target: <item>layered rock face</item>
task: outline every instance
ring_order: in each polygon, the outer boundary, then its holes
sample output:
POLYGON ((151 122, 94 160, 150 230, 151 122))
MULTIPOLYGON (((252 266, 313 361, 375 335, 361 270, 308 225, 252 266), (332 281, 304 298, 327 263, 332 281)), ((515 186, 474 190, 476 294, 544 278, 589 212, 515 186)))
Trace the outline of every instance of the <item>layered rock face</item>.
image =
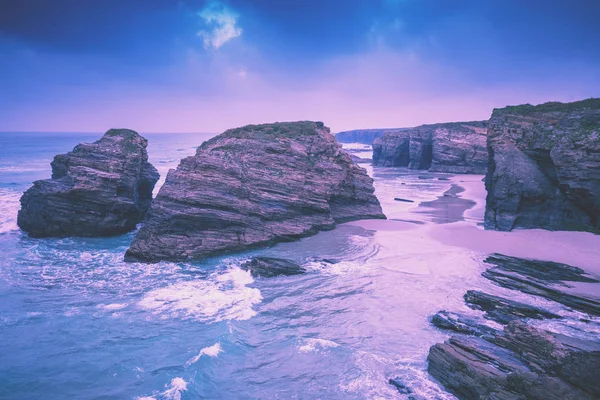
POLYGON ((339 132, 335 135, 336 140, 341 143, 357 143, 370 144, 378 137, 382 136, 388 129, 362 129, 360 130, 354 130, 339 132))
POLYGON ((548 103, 537 106, 523 105, 494 110, 490 122, 488 133, 489 166, 486 178, 487 200, 485 220, 487 228, 508 231, 514 228, 541 228, 553 230, 582 230, 600 232, 600 99, 590 99, 572 103, 548 103))
POLYGON ((157 171, 148 161, 147 148, 147 140, 132 130, 122 129, 111 129, 99 140, 90 144, 85 143, 77 145, 72 152, 56 156, 52 162, 52 178, 34 182, 33 186, 24 193, 21 199, 21 209, 18 214, 18 226, 32 237, 56 237, 79 236, 88 237, 118 235, 135 229, 137 223, 143 219, 151 203, 153 187, 160 177, 157 171))
POLYGON ((321 122, 295 122, 247 126, 230 130, 202 144, 194 156, 183 159, 177 169, 169 172, 165 182, 153 203, 143 226, 137 234, 126 254, 126 260, 148 261, 198 259, 213 255, 291 240, 333 227, 337 223, 366 218, 384 218, 379 202, 374 195, 373 180, 341 148, 329 131, 321 122))
POLYGON ((385 131, 384 135, 374 140, 373 145, 373 165, 385 167, 408 167, 412 169, 427 169, 438 172, 484 174, 487 166, 486 131, 487 121, 475 121, 473 122, 437 124, 409 128, 385 131))

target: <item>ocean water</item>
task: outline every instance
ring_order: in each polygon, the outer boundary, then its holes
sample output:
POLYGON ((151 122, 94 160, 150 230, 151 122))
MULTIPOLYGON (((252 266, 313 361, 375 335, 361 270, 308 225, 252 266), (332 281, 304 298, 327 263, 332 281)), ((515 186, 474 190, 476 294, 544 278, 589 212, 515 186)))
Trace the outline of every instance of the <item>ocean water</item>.
MULTIPOLYGON (((426 230, 461 220, 474 225, 481 223, 480 213, 462 219, 460 210, 473 208, 476 202, 448 203, 445 194, 457 181, 455 177, 398 169, 365 167, 375 180, 376 192, 389 220, 350 223, 296 242, 280 244, 270 248, 192 263, 163 262, 150 265, 123 262, 123 255, 134 234, 98 239, 31 239, 17 229, 16 222, 20 194, 35 180, 50 177, 50 162, 54 154, 68 151, 78 142, 95 140, 99 134, 0 134, 0 360, 0 399, 357 399, 407 398, 386 382, 399 375, 416 394, 428 399, 454 399, 426 374, 428 347, 449 337, 429 324, 429 316, 442 309, 478 314, 465 306, 462 297, 466 289, 480 289, 505 295, 509 291, 496 287, 481 277, 483 254, 441 244, 428 236, 426 230), (301 276, 255 279, 238 267, 242 261, 256 254, 292 259, 305 265, 310 272, 301 276), (411 199, 415 203, 397 202, 393 197, 411 199), (336 264, 324 263, 321 259, 336 259, 336 264)), ((210 135, 174 134, 148 134, 150 159, 163 176, 184 157, 210 135)), ((520 300, 544 305, 559 313, 570 313, 558 305, 515 293, 520 300)))

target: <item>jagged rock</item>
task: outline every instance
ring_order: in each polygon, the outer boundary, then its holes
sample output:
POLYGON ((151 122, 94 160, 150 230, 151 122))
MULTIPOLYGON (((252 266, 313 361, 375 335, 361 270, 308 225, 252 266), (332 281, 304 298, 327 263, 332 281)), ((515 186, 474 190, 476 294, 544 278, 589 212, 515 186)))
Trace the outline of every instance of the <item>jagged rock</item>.
POLYGON ((483 311, 485 317, 500 323, 505 324, 514 320, 523 318, 542 319, 557 319, 562 317, 555 314, 531 305, 515 301, 473 290, 468 290, 464 296, 465 301, 469 307, 483 311))
POLYGON ((487 196, 485 220, 486 228, 507 231, 517 228, 541 228, 553 230, 580 230, 600 232, 600 99, 589 99, 571 103, 547 103, 537 106, 525 105, 495 109, 489 122, 487 145, 490 155, 486 182, 487 196))
POLYGON ((265 277, 288 276, 302 274, 307 271, 300 265, 285 259, 265 257, 253 257, 251 260, 241 264, 241 268, 250 272, 255 277, 265 277))
POLYGON ((336 223, 369 218, 384 218, 379 202, 374 194, 373 181, 341 148, 329 131, 321 122, 297 122, 252 125, 230 130, 203 143, 194 156, 183 159, 176 170, 170 171, 145 220, 126 254, 126 260, 156 261, 198 259, 225 253, 292 240, 334 227, 336 223))
POLYGON ((487 121, 474 121, 472 122, 436 124, 419 126, 414 128, 408 128, 389 130, 373 141, 373 165, 387 167, 408 167, 412 169, 427 169, 436 172, 484 174, 487 167, 486 131, 487 121))
POLYGON ((159 177, 157 170, 148 162, 147 148, 147 140, 132 130, 122 129, 111 129, 99 140, 90 144, 85 143, 77 145, 72 152, 56 156, 52 162, 52 179, 41 180, 34 182, 33 186, 25 192, 21 199, 21 209, 18 214, 18 226, 32 237, 105 236, 122 234, 133 230, 144 217, 152 199, 152 190, 159 177))
POLYGON ((483 272, 482 275, 503 287, 520 291, 524 293, 540 296, 563 304, 574 309, 591 315, 600 316, 600 298, 571 293, 561 287, 569 288, 566 282, 573 281, 580 282, 597 283, 597 280, 586 275, 582 269, 564 264, 542 261, 522 259, 495 254, 487 258, 485 261, 495 266, 483 272))
MULTIPOLYGON (((461 399, 527 400, 531 399, 544 400, 589 400, 597 398, 597 380, 589 375, 597 374, 599 352, 591 350, 599 344, 587 341, 585 349, 568 349, 565 345, 565 357, 558 358, 552 369, 532 368, 530 360, 535 357, 546 359, 545 354, 551 346, 548 341, 548 333, 540 333, 531 328, 530 332, 538 332, 538 334, 505 336, 503 344, 517 349, 517 353, 480 338, 471 336, 453 337, 444 343, 437 344, 431 347, 428 357, 428 372, 435 378, 449 391, 461 399), (564 374, 555 374, 561 367, 573 374, 568 380, 564 379, 564 374), (576 361, 583 362, 578 368, 573 368, 576 361)), ((521 324, 519 321, 511 324, 521 324)))
POLYGON ((431 321, 433 325, 441 329, 453 331, 459 333, 476 336, 493 335, 497 333, 496 329, 487 326, 471 317, 461 314, 444 311, 440 311, 432 317, 431 321))
POLYGON ((356 143, 371 144, 378 137, 382 136, 387 129, 360 129, 358 130, 354 130, 338 132, 335 136, 336 140, 341 143, 356 143))
POLYGON ((526 276, 540 280, 550 282, 573 281, 578 282, 599 283, 600 281, 588 276, 583 269, 565 264, 548 261, 526 259, 508 256, 497 253, 494 253, 486 258, 484 262, 495 266, 494 269, 517 273, 526 276))

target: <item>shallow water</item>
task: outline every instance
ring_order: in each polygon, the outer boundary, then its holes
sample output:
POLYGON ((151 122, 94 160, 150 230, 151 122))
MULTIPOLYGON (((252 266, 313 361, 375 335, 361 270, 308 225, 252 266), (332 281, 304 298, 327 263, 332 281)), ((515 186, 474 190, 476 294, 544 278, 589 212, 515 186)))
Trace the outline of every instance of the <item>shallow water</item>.
MULTIPOLYGON (((39 136, 34 142, 27 136, 13 135, 10 140, 0 134, 3 150, 0 160, 0 254, 0 398, 5 399, 194 399, 198 398, 249 399, 347 399, 406 398, 386 382, 399 375, 415 392, 429 399, 453 399, 426 374, 426 358, 429 346, 448 337, 429 324, 428 317, 442 309, 478 314, 465 306, 462 297, 466 290, 477 288, 493 293, 507 293, 481 277, 483 254, 441 244, 427 234, 441 214, 418 206, 420 202, 435 201, 455 183, 449 175, 421 173, 400 169, 366 167, 375 178, 376 192, 389 219, 415 222, 382 221, 349 223, 297 242, 280 244, 271 248, 193 263, 126 264, 121 259, 134 234, 105 239, 30 239, 15 228, 18 197, 32 180, 50 176, 49 162, 55 153, 67 151, 78 141, 95 139, 91 136, 39 136), (255 254, 286 258, 303 263, 310 271, 305 275, 256 280, 239 268, 240 262, 255 254), (415 203, 394 202, 394 197, 413 199, 415 203)), ((148 135, 150 158, 163 177, 184 156, 190 155, 205 136, 183 135, 148 135)), ((515 293, 511 296, 568 314, 561 306, 515 293)), ((482 217, 476 213, 465 220, 476 226, 482 217)), ((588 326, 567 328, 584 334, 588 326)), ((456 214, 441 207, 442 213, 456 214)))

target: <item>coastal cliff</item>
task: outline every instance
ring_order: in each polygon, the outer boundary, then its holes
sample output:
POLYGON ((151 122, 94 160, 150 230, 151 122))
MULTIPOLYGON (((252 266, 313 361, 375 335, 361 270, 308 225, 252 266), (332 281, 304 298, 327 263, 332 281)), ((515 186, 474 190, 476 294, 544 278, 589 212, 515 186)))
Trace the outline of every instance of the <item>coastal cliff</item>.
POLYGON ((152 190, 159 177, 157 170, 148 162, 147 148, 147 140, 134 131, 125 129, 111 129, 99 140, 91 144, 85 143, 77 145, 72 151, 66 154, 57 155, 52 162, 52 178, 34 182, 33 186, 24 193, 21 199, 21 208, 18 214, 18 226, 32 237, 107 236, 125 233, 135 229, 137 223, 143 219, 152 199, 152 190))
POLYGON ((374 194, 373 180, 344 152, 322 122, 301 122, 252 125, 230 130, 202 144, 194 156, 183 159, 177 168, 170 171, 145 220, 126 254, 126 261, 146 261, 199 259, 214 255, 292 240, 334 227, 336 223, 368 218, 384 218, 379 202, 374 194))
POLYGON ((373 143, 373 165, 385 167, 408 167, 412 169, 426 169, 437 172, 484 174, 487 166, 486 131, 487 121, 474 121, 472 122, 446 123, 420 126, 413 128, 406 128, 386 131, 384 135, 375 139, 373 143))
POLYGON ((590 99, 571 103, 547 103, 536 106, 529 105, 513 106, 494 110, 489 125, 487 144, 490 156, 486 182, 487 195, 485 221, 486 228, 508 231, 514 228, 541 228, 553 230, 569 230, 600 231, 600 99, 590 99))
POLYGON ((341 143, 357 143, 370 144, 377 138, 384 135, 383 134, 390 129, 359 129, 357 130, 343 131, 335 134, 336 140, 341 143))

